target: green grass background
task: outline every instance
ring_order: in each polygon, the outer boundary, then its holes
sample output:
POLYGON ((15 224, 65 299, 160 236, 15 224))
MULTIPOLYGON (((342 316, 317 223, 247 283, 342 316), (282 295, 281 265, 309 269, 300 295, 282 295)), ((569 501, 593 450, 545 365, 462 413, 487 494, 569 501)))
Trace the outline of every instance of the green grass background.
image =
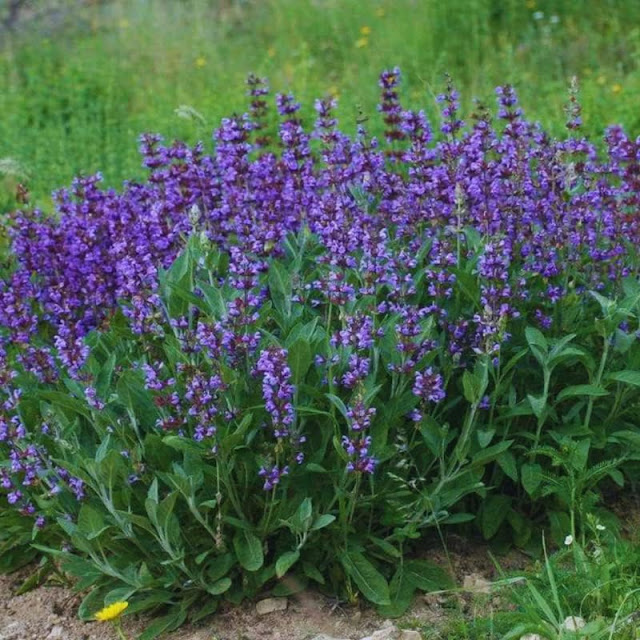
POLYGON ((569 77, 578 76, 586 132, 600 138, 607 123, 622 123, 633 136, 640 133, 639 91, 640 87, 640 2, 631 0, 188 0, 122 0, 89 6, 68 16, 65 26, 54 28, 45 23, 24 26, 12 37, 4 33, 0 42, 0 160, 0 172, 0 209, 13 208, 16 181, 27 182, 36 204, 50 209, 50 191, 69 183, 75 174, 102 170, 107 185, 117 186, 125 179, 142 177, 136 139, 144 131, 160 132, 169 139, 206 140, 222 116, 246 110, 244 79, 250 71, 268 76, 274 91, 292 91, 304 102, 306 119, 311 120, 313 99, 331 92, 339 94, 342 127, 353 130, 358 107, 371 116, 369 128, 376 130, 377 77, 380 70, 398 64, 405 74, 402 94, 407 106, 420 106, 437 119, 436 95, 442 90, 445 71, 453 75, 468 113, 474 97, 493 105, 493 87, 506 81, 516 85, 525 113, 561 136, 565 120, 563 109, 569 77), (205 125, 176 116, 175 108, 187 104, 205 116, 205 125), (29 174, 20 177, 16 164, 29 174))

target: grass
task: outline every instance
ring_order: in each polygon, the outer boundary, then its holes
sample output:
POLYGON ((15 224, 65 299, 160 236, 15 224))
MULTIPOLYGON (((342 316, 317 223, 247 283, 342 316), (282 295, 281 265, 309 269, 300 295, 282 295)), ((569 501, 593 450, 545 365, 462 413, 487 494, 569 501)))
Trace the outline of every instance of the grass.
MULTIPOLYGON (((27 25, 10 38, 5 32, 0 55, 0 158, 9 159, 30 176, 27 181, 36 204, 50 208, 49 192, 68 183, 76 173, 102 171, 109 186, 141 175, 136 140, 140 132, 153 131, 191 141, 207 138, 222 116, 245 110, 243 82, 250 70, 269 77, 274 91, 292 90, 304 103, 309 119, 313 98, 332 92, 339 95, 343 128, 353 128, 359 109, 373 117, 378 96, 376 80, 379 70, 398 64, 406 75, 402 93, 408 106, 419 106, 436 115, 435 95, 441 91, 444 73, 450 71, 461 91, 467 113, 475 97, 492 104, 494 86, 510 81, 517 87, 526 113, 557 134, 562 134, 567 83, 572 75, 579 76, 586 132, 598 136, 608 123, 621 123, 633 134, 640 134, 640 114, 634 106, 640 83, 640 4, 631 0, 377 0, 308 0, 212 1, 118 0, 75 10, 67 24, 54 28, 45 23, 27 25), (175 108, 188 104, 204 116, 205 124, 177 117, 175 108)), ((15 186, 25 178, 8 170, 0 186, 0 210, 15 207, 15 186)), ((371 117, 370 128, 376 130, 376 119, 371 117)))

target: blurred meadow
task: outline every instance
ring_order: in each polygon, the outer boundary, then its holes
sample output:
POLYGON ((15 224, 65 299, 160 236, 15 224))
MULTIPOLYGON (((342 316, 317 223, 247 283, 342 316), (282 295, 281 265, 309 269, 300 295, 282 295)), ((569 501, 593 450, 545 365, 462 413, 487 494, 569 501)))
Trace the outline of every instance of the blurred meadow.
POLYGON ((313 99, 330 93, 339 97, 341 128, 351 132, 357 119, 368 118, 368 128, 375 134, 381 127, 376 115, 378 73, 397 64, 403 71, 402 97, 407 106, 420 107, 437 119, 435 97, 444 87, 444 73, 449 72, 460 91, 466 115, 473 110, 475 98, 492 106, 494 86, 510 82, 516 87, 526 114, 556 135, 563 135, 568 82, 578 76, 585 132, 598 138, 607 124, 620 123, 634 136, 640 133, 640 112, 636 106, 640 81, 640 3, 633 0, 211 0, 54 1, 32 3, 10 26, 5 14, 0 37, 0 211, 15 208, 17 183, 26 184, 34 204, 50 210, 52 190, 69 183, 75 174, 102 171, 106 184, 114 186, 143 175, 137 149, 138 134, 148 131, 162 133, 167 139, 210 140, 210 132, 224 116, 247 109, 244 82, 249 71, 268 77, 274 92, 291 91, 302 101, 307 120, 312 118, 313 99))

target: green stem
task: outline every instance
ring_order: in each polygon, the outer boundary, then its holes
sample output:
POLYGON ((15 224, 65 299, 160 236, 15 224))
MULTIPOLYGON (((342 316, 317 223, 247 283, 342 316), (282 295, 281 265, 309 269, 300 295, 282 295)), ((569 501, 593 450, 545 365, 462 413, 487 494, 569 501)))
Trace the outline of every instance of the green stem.
POLYGON ((120 619, 116 619, 118 620, 114 621, 113 625, 117 633, 119 638, 122 640, 128 640, 122 629, 121 623, 120 619))
POLYGON ((451 475, 455 465, 463 461, 465 454, 465 449, 467 445, 475 419, 479 404, 479 402, 475 402, 471 406, 466 416, 459 443, 457 447, 457 454, 452 457, 451 465, 447 474, 447 477, 451 475))
POLYGON ((351 524, 355 513, 355 509, 357 501, 357 498, 361 481, 361 475, 362 474, 358 473, 354 487, 351 496, 351 505, 350 505, 348 522, 351 524))
MULTIPOLYGON (((596 375, 595 383, 596 387, 600 385, 608 356, 610 344, 609 336, 605 335, 604 338, 604 347, 598 371, 596 375)), ((588 430, 592 415, 594 400, 594 396, 590 396, 585 417, 584 427, 588 430)))
MULTIPOLYGON (((534 464, 536 457, 536 451, 540 442, 543 426, 546 421, 546 411, 543 410, 543 412, 537 421, 537 428, 533 447, 530 456, 530 462, 534 464)), ((543 373, 544 379, 543 397, 545 400, 545 406, 548 396, 550 381, 550 372, 545 368, 543 373)))

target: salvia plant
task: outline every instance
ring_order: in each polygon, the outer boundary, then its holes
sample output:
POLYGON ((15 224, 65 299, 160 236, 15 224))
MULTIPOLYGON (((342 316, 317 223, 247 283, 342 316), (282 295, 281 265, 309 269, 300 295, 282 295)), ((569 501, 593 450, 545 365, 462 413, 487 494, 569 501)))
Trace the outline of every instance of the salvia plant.
POLYGON ((498 88, 496 117, 480 104, 468 125, 460 119, 457 94, 450 83, 441 97, 441 129, 434 133, 425 113, 403 110, 399 96, 400 70, 380 74, 383 139, 371 138, 361 121, 352 137, 337 128, 334 99, 317 100, 314 126, 305 127, 293 95, 276 95, 273 115, 264 79, 249 78, 249 113, 224 120, 214 134, 213 152, 145 134, 140 141, 147 182, 125 184, 121 192, 99 187, 100 176, 82 177, 55 195, 55 215, 25 210, 11 216, 11 248, 0 283, 1 368, 0 471, 3 567, 46 553, 87 591, 80 614, 87 618, 114 602, 130 602, 127 613, 154 608, 167 611, 143 637, 210 614, 222 599, 235 603, 261 593, 288 594, 311 585, 354 602, 361 595, 389 617, 403 613, 416 590, 445 588, 449 578, 418 553, 433 530, 458 525, 526 547, 540 528, 550 528, 556 540, 580 535, 603 487, 638 481, 640 376, 638 244, 640 237, 640 145, 614 126, 606 132, 604 153, 580 135, 580 113, 574 94, 568 106, 568 137, 558 142, 524 118, 512 87, 498 88))

